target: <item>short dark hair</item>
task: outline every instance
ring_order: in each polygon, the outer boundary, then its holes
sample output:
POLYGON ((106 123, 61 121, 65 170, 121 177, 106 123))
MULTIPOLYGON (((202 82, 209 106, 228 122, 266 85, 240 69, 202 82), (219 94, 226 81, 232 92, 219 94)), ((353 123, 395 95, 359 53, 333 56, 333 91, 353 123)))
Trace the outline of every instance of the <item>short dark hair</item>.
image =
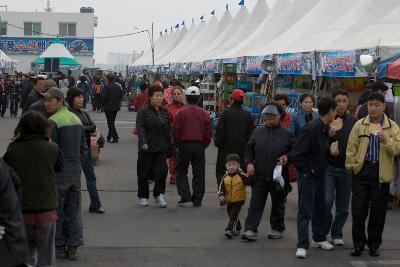
POLYGON ((107 80, 110 82, 114 82, 115 80, 115 79, 114 75, 110 74, 107 75, 107 80))
POLYGON ((318 110, 318 114, 322 116, 326 115, 327 114, 332 110, 335 110, 337 106, 337 104, 332 98, 322 97, 318 102, 318 106, 317 104, 318 110))
POLYGON ((368 97, 371 93, 372 91, 369 89, 365 89, 367 90, 364 90, 360 96, 358 101, 358 105, 360 105, 360 106, 364 104, 368 101, 368 97))
POLYGON ((42 77, 38 77, 33 79, 33 84, 36 85, 37 85, 38 81, 43 80, 41 81, 45 81, 46 80, 42 77))
POLYGON ((311 98, 311 99, 314 105, 315 101, 315 100, 314 96, 308 93, 304 93, 300 96, 299 101, 299 103, 303 103, 307 98, 311 98))
POLYGON ((230 161, 234 161, 240 164, 241 163, 240 158, 240 156, 236 154, 228 154, 225 159, 225 163, 226 163, 230 161))
POLYGON ((30 110, 22 116, 14 132, 15 137, 23 136, 36 135, 40 135, 48 137, 50 136, 50 131, 52 127, 52 125, 41 113, 34 110, 30 110))
POLYGON ((290 104, 289 98, 287 94, 277 94, 274 96, 274 100, 276 101, 280 101, 281 100, 285 101, 286 105, 289 106, 290 104))
POLYGON ((75 98, 75 97, 79 96, 84 95, 84 93, 80 88, 76 87, 71 87, 67 92, 67 99, 66 99, 68 104, 72 109, 73 105, 73 102, 75 98))
POLYGON ((335 99, 338 95, 342 95, 348 97, 348 94, 345 90, 341 89, 337 89, 339 90, 335 90, 332 94, 332 98, 335 99))
POLYGON ((164 93, 164 89, 162 87, 158 86, 151 86, 148 91, 148 95, 149 97, 153 97, 153 95, 157 92, 159 92, 164 93))
POLYGON ((147 89, 149 88, 149 84, 145 83, 141 83, 140 87, 140 91, 143 92, 147 89))
POLYGON ((380 102, 385 103, 385 98, 381 93, 377 92, 373 92, 368 96, 367 101, 373 101, 375 100, 380 102))
POLYGON ((382 82, 372 82, 374 83, 367 84, 366 87, 367 88, 372 90, 372 92, 376 92, 381 91, 379 92, 384 92, 388 91, 389 88, 382 82))
POLYGON ((199 102, 200 96, 198 95, 186 95, 186 101, 190 104, 197 104, 199 102))

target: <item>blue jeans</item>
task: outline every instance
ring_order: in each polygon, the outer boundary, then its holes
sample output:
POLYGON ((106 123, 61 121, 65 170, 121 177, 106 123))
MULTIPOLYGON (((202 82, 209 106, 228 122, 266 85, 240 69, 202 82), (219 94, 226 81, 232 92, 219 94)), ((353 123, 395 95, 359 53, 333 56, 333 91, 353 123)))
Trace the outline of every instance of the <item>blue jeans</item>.
POLYGON ((86 180, 87 189, 90 196, 90 208, 99 208, 102 206, 99 197, 98 191, 96 185, 96 176, 94 170, 92 155, 90 149, 89 150, 87 154, 86 152, 86 157, 85 157, 83 162, 82 167, 86 180))
POLYGON ((321 177, 316 178, 310 175, 306 175, 299 173, 297 178, 298 186, 298 193, 299 197, 298 204, 297 227, 298 237, 298 242, 297 247, 299 248, 308 249, 310 244, 309 237, 309 224, 312 220, 312 225, 313 241, 320 242, 326 241, 325 229, 326 227, 326 217, 325 192, 325 180, 321 177))
POLYGON ((349 206, 351 194, 352 183, 352 179, 351 174, 345 169, 336 167, 329 165, 328 169, 325 176, 326 203, 327 213, 327 219, 326 234, 328 235, 330 231, 332 239, 343 239, 343 228, 345 224, 348 217, 349 211, 349 206), (335 203, 336 211, 333 219, 332 208, 335 203))
POLYGON ((80 247, 82 232, 81 213, 81 176, 67 177, 58 175, 56 178, 56 182, 58 197, 58 205, 57 214, 58 218, 56 224, 56 234, 55 243, 56 247, 80 247))

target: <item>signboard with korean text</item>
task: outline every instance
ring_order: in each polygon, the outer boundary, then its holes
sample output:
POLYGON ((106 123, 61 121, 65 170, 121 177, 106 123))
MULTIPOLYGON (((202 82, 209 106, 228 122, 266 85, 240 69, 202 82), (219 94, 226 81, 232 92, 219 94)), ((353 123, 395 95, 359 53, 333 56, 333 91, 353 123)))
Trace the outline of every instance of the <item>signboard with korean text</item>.
POLYGON ((246 62, 246 73, 249 74, 253 74, 253 75, 262 73, 261 63, 264 61, 265 57, 263 56, 248 56, 246 62))
MULTIPOLYGON (((55 38, 42 38, 20 37, 0 37, 0 49, 4 51, 6 54, 27 55, 39 55, 43 53, 50 45, 55 38)), ((60 38, 62 42, 70 52, 73 56, 90 56, 94 54, 94 40, 87 38, 60 38)))
POLYGON ((218 60, 206 60, 204 63, 204 72, 210 74, 216 73, 218 68, 218 60))
POLYGON ((361 54, 367 54, 371 52, 368 50, 355 50, 351 51, 343 51, 321 52, 316 53, 316 70, 318 76, 343 77, 367 77, 368 75, 364 68, 361 64, 359 59, 361 54))
POLYGON ((196 75, 203 74, 203 71, 204 67, 203 62, 193 62, 191 63, 190 64, 190 74, 194 74, 196 75))
POLYGON ((315 64, 315 54, 312 52, 307 52, 303 53, 292 53, 275 55, 275 59, 277 71, 280 74, 287 74, 308 75, 312 75, 313 71, 313 68, 315 64))

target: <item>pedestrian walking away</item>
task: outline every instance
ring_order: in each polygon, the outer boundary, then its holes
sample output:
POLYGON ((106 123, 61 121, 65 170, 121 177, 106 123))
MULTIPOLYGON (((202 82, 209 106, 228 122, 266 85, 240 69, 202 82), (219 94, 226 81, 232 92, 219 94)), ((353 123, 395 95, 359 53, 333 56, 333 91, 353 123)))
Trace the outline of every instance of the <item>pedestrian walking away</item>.
POLYGON ((231 154, 226 156, 226 174, 222 177, 221 182, 219 186, 218 194, 221 205, 227 205, 227 212, 229 217, 229 221, 224 233, 226 238, 230 239, 234 236, 239 236, 242 228, 239 216, 241 209, 245 202, 246 196, 246 188, 245 188, 248 183, 248 178, 244 172, 240 168, 240 163, 241 161, 238 155, 234 154, 231 154))
POLYGON ((268 236, 271 239, 277 239, 282 238, 286 227, 284 222, 285 212, 285 202, 286 198, 285 185, 288 181, 282 181, 280 183, 274 178, 275 168, 285 166, 288 161, 288 155, 294 144, 295 138, 292 132, 281 125, 280 120, 284 113, 281 107, 276 102, 271 102, 266 105, 262 112, 266 122, 264 126, 256 129, 253 133, 245 149, 245 161, 247 174, 254 179, 252 186, 252 193, 247 217, 245 225, 245 232, 241 239, 248 241, 254 241, 257 239, 258 229, 263 213, 268 195, 271 194, 272 204, 270 220, 271 231, 268 236))
POLYGON ((357 121, 350 134, 346 154, 346 168, 352 172, 352 216, 353 222, 352 229, 353 245, 352 256, 360 256, 366 244, 369 248, 370 255, 375 257, 380 255, 379 249, 382 244, 382 234, 384 229, 389 188, 390 184, 393 180, 394 157, 400 153, 400 131, 398 125, 387 116, 384 112, 386 107, 384 96, 378 92, 372 92, 368 97, 368 116, 357 121), (367 231, 368 237, 365 232, 365 225, 367 217, 369 218, 367 231))
POLYGON ((330 125, 330 141, 331 153, 328 158, 328 168, 325 177, 326 205, 327 213, 326 235, 330 235, 332 240, 332 244, 336 246, 344 246, 343 233, 343 228, 347 219, 349 211, 349 205, 351 193, 351 173, 345 169, 345 165, 346 151, 348 139, 351 131, 356 121, 355 117, 353 117, 347 109, 349 101, 347 92, 343 90, 337 90, 332 93, 332 98, 337 102, 336 114, 336 118, 330 125), (335 204, 335 215, 332 214, 332 209, 335 204))
POLYGON ((96 133, 97 128, 87 111, 83 109, 84 97, 84 92, 80 89, 76 87, 69 88, 67 95, 67 101, 69 106, 69 110, 77 116, 81 120, 85 134, 87 147, 88 147, 88 152, 82 162, 82 168, 85 175, 87 188, 90 198, 89 212, 94 213, 102 214, 105 212, 102 206, 96 184, 97 179, 95 174, 92 155, 90 147, 91 145, 91 135, 96 133))
POLYGON ((138 158, 137 162, 138 192, 139 204, 142 208, 148 206, 149 194, 149 185, 148 178, 153 174, 155 178, 153 193, 156 206, 164 208, 168 205, 165 199, 166 178, 168 174, 167 157, 172 155, 168 153, 172 148, 169 119, 167 109, 162 106, 163 100, 163 88, 157 86, 153 86, 148 89, 149 100, 149 104, 141 109, 137 114, 136 125, 139 139, 138 144, 138 158))
POLYGON ((238 154, 241 160, 241 168, 245 171, 244 158, 244 149, 255 127, 250 113, 243 109, 244 93, 241 89, 235 89, 230 96, 232 102, 231 106, 227 110, 223 111, 219 117, 218 123, 216 127, 215 139, 214 142, 218 149, 216 169, 217 186, 221 183, 221 179, 225 174, 225 159, 228 154, 238 154))
POLYGON ((173 125, 173 139, 178 148, 177 160, 175 169, 177 181, 177 187, 178 193, 181 198, 178 202, 178 205, 184 205, 189 202, 192 202, 194 207, 200 207, 205 191, 205 149, 209 146, 212 137, 211 126, 211 120, 209 114, 197 105, 200 95, 200 90, 196 87, 189 87, 186 91, 186 99, 188 104, 177 113, 173 125), (193 176, 192 185, 193 194, 191 194, 188 175, 188 170, 190 163, 192 167, 193 176))
POLYGON ((78 247, 81 245, 82 239, 81 204, 81 158, 85 158, 88 151, 86 140, 82 123, 78 117, 69 111, 64 105, 64 95, 58 88, 51 88, 44 94, 45 100, 45 104, 48 112, 53 114, 49 119, 53 124, 52 140, 58 144, 60 152, 63 158, 63 170, 56 175, 56 183, 58 198, 58 203, 56 229, 56 256, 59 258, 67 258, 71 260, 76 260, 78 247))
POLYGON ((298 199, 297 230, 298 238, 296 258, 306 258, 310 244, 309 237, 309 224, 312 220, 313 247, 318 247, 324 250, 333 250, 333 245, 326 239, 326 218, 327 216, 325 190, 325 175, 328 165, 328 156, 330 152, 329 143, 329 124, 335 119, 335 110, 337 105, 335 101, 329 98, 323 98, 319 100, 318 109, 319 118, 304 126, 290 155, 291 160, 295 163, 298 173, 298 199))
POLYGON ((51 123, 39 113, 35 111, 29 111, 23 115, 15 131, 13 140, 9 146, 5 155, 4 159, 15 171, 21 179, 22 191, 22 209, 25 228, 29 246, 29 258, 27 262, 30 266, 55 266, 55 238, 57 213, 56 210, 58 206, 55 176, 57 171, 61 171, 63 166, 62 158, 58 156, 58 146, 50 140, 51 123))
POLYGON ((107 142, 114 143, 118 143, 119 137, 115 126, 115 122, 117 114, 121 107, 121 103, 123 95, 122 94, 122 89, 119 84, 115 83, 113 74, 107 75, 108 85, 104 88, 103 93, 103 108, 106 116, 108 128, 107 142))

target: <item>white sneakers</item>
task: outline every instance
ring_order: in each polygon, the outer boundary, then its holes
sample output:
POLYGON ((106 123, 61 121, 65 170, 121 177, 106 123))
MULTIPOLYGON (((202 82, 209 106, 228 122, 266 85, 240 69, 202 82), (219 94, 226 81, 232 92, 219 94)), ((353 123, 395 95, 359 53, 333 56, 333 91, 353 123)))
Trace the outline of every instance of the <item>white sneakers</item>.
POLYGON ((278 231, 274 230, 272 230, 268 235, 268 239, 278 239, 283 238, 283 232, 278 231))
POLYGON ((312 241, 312 247, 317 248, 321 248, 323 250, 329 251, 334 249, 334 247, 331 243, 327 241, 319 242, 312 241))
POLYGON ((296 258, 303 259, 305 259, 307 256, 307 250, 302 248, 298 248, 296 252, 296 258))
POLYGON ((158 195, 160 196, 154 198, 156 206, 163 208, 167 207, 167 202, 166 202, 163 194, 158 195))
POLYGON ((332 242, 334 246, 344 246, 344 242, 343 239, 333 239, 332 242))
POLYGON ((144 198, 139 198, 139 206, 142 207, 147 207, 148 205, 148 199, 144 198))

